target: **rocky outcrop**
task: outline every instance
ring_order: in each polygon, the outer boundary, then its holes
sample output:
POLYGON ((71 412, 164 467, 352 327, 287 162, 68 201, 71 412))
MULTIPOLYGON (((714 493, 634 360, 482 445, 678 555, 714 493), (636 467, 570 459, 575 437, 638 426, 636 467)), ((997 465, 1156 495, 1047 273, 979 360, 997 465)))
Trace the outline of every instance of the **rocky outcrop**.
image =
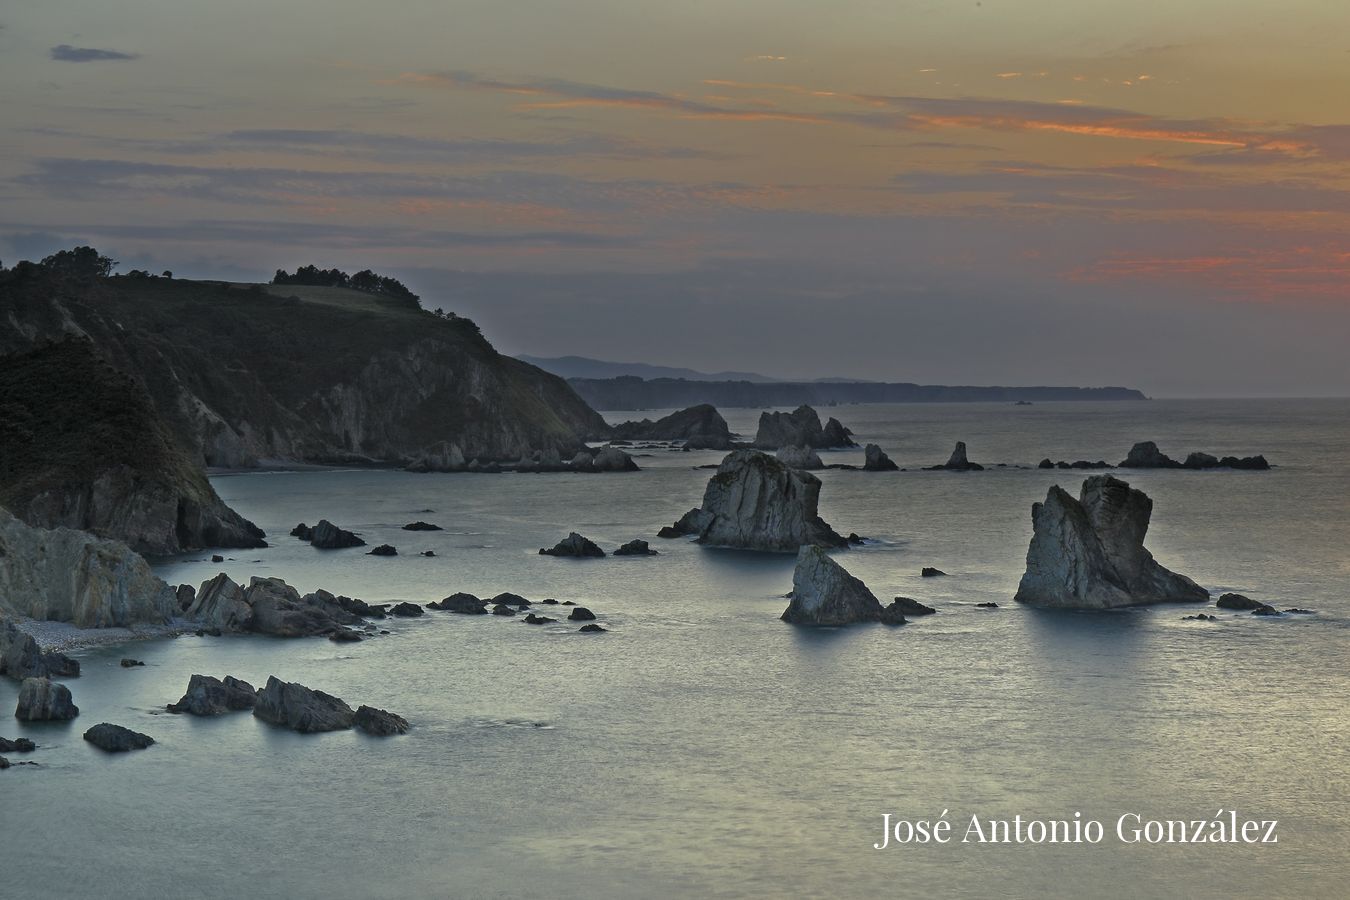
POLYGON ((883 622, 887 624, 904 624, 906 620, 898 606, 883 607, 863 582, 849 573, 820 547, 803 545, 798 554, 789 606, 781 616, 782 620, 795 624, 823 626, 840 626, 864 622, 883 622))
POLYGON ((188 451, 163 418, 141 384, 110 366, 89 340, 71 339, 0 359, 0 409, 5 410, 0 435, 0 502, 28 524, 48 528, 69 527, 123 542, 142 554, 166 554, 207 547, 263 547, 263 532, 224 504, 208 481, 198 457, 188 451))
POLYGON ((958 441, 951 455, 945 464, 928 467, 928 470, 967 471, 982 471, 984 467, 978 464, 970 462, 967 458, 966 442, 958 441))
POLYGON ((115 724, 101 723, 87 730, 82 738, 105 752, 116 753, 145 749, 153 745, 156 741, 149 736, 115 724))
POLYGON ((808 405, 802 405, 790 413, 776 412, 762 412, 754 444, 758 449, 775 450, 783 447, 798 446, 821 449, 856 446, 851 437, 851 432, 832 417, 823 427, 816 411, 808 405))
POLYGON ((612 553, 615 556, 644 556, 657 555, 657 551, 651 549, 647 541, 640 539, 635 539, 622 545, 612 553))
POLYGON ((468 462, 459 444, 446 441, 440 441, 423 448, 405 468, 410 471, 423 473, 430 472, 461 472, 466 470, 468 462))
POLYGON ((0 675, 20 681, 30 678, 53 677, 77 677, 80 673, 80 665, 78 661, 62 653, 42 650, 35 639, 9 622, 0 621, 0 675))
POLYGON ((402 526, 402 530, 413 531, 439 531, 443 530, 440 526, 419 520, 402 526))
POLYGON ((1026 569, 1015 598, 1019 602, 1041 607, 1100 609, 1165 602, 1207 602, 1209 593, 1190 579, 1161 567, 1143 545, 1152 510, 1152 501, 1144 493, 1109 475, 1088 477, 1077 500, 1057 485, 1051 488, 1045 502, 1032 505, 1033 535, 1028 552, 1026 569))
POLYGON ((598 472, 621 472, 638 471, 639 467, 630 455, 620 449, 611 447, 605 447, 595 451, 588 469, 598 472))
POLYGON ((818 454, 812 448, 800 446, 789 446, 780 448, 775 452, 775 457, 789 467, 800 470, 819 470, 824 468, 824 464, 818 454))
POLYGON ((684 536, 700 535, 712 523, 713 515, 700 508, 694 508, 687 512, 671 526, 663 526, 658 533, 659 538, 674 538, 684 536))
POLYGON ((569 614, 568 619, 572 621, 593 621, 597 618, 592 611, 585 607, 579 606, 575 606, 569 614))
POLYGON ((170 704, 165 708, 172 713, 208 717, 222 715, 228 712, 254 709, 257 701, 256 691, 251 684, 231 676, 220 679, 195 673, 190 679, 186 692, 177 703, 170 704))
POLYGON ((360 624, 362 616, 353 610, 358 603, 366 615, 383 610, 348 598, 339 598, 326 591, 319 591, 303 596, 281 579, 253 577, 246 590, 221 573, 204 583, 186 617, 206 627, 225 632, 266 634, 279 637, 329 636, 347 631, 346 626, 360 624))
POLYGON ((299 535, 317 549, 341 549, 367 545, 364 540, 352 532, 343 529, 323 518, 311 530, 302 524, 296 527, 303 533, 299 535))
POLYGON ((22 683, 19 694, 15 717, 22 721, 61 721, 75 719, 79 714, 79 709, 74 704, 70 690, 64 685, 56 683, 45 677, 25 679, 22 683))
POLYGON ((152 573, 146 561, 124 544, 65 527, 50 529, 29 526, 0 508, 0 613, 73 623, 78 626, 95 628, 167 621, 177 608, 175 591, 152 573))
POLYGON ((1135 443, 1126 457, 1119 465, 1124 468, 1180 468, 1181 464, 1161 452, 1155 442, 1151 441, 1135 443))
POLYGON ((36 746, 33 741, 23 738, 19 738, 14 740, 10 740, 0 737, 0 753, 11 753, 15 752, 24 753, 32 752, 36 750, 36 746))
POLYGON ((921 616, 935 614, 937 610, 912 598, 896 596, 892 604, 902 615, 911 616, 921 616))
POLYGON ((408 722, 402 717, 384 710, 363 705, 358 707, 353 718, 353 724, 358 730, 373 736, 390 736, 406 734, 410 727, 408 722))
POLYGON ((613 437, 618 440, 679 442, 687 449, 730 450, 732 435, 725 420, 713 405, 699 404, 678 411, 653 422, 649 419, 625 422, 613 427, 613 437))
POLYGON ((607 554, 593 542, 576 532, 571 532, 568 536, 557 543, 554 547, 546 549, 542 548, 537 552, 541 555, 546 555, 564 557, 602 557, 607 554))
POLYGON ((755 450, 739 450, 727 455, 707 485, 700 511, 693 511, 680 521, 690 524, 703 523, 698 532, 700 543, 717 546, 793 553, 806 544, 830 547, 846 546, 847 542, 818 516, 819 479, 808 473, 792 469, 773 457, 755 450))
POLYGON ((1096 461, 1078 460, 1071 463, 1063 460, 1056 462, 1044 457, 1037 466, 1041 469, 1054 469, 1069 470, 1073 469, 1084 470, 1092 470, 1114 468, 1103 460, 1096 461))
POLYGON ((1222 594, 1216 602, 1217 608, 1241 611, 1251 611, 1255 613, 1270 614, 1275 614, 1279 612, 1269 605, 1240 594, 1230 592, 1222 594))
POLYGON ((864 471, 895 471, 899 468, 877 444, 867 444, 864 449, 865 461, 863 467, 864 471))
POLYGON ((349 729, 354 725, 355 712, 341 699, 296 683, 284 682, 270 675, 267 683, 258 693, 253 715, 264 721, 302 733, 314 733, 349 729))
POLYGON ((223 572, 202 584, 191 607, 186 612, 187 618, 203 626, 225 632, 244 632, 250 630, 253 618, 252 607, 245 601, 243 589, 223 572))
POLYGON ((1220 458, 1208 453, 1196 452, 1189 453, 1184 462, 1178 462, 1160 451, 1156 443, 1151 441, 1138 442, 1132 447, 1126 459, 1119 464, 1123 468, 1149 468, 1198 469, 1227 468, 1249 470, 1268 470, 1270 465, 1263 455, 1244 457, 1227 456, 1220 458))
POLYGON ((407 602, 401 602, 394 605, 390 610, 390 615, 397 617, 405 617, 409 618, 422 616, 426 613, 423 608, 415 604, 407 602))
POLYGON ((376 546, 365 555, 370 555, 390 557, 399 555, 397 550, 393 545, 385 544, 376 546))
POLYGON ((438 602, 429 603, 428 607, 434 610, 464 614, 479 615, 487 613, 485 601, 471 594, 463 592, 457 592, 438 602))

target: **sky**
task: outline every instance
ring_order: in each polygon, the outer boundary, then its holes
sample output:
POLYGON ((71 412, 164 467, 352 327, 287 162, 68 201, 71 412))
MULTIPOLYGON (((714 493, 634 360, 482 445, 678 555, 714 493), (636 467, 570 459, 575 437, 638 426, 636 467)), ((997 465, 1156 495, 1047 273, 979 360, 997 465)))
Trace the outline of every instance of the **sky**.
POLYGON ((795 377, 843 376, 924 383, 1125 385, 1159 396, 1350 396, 1350 5, 1340 0, 1010 0, 660 3, 626 0, 355 3, 347 0, 205 3, 182 0, 0 2, 0 257, 6 264, 87 242, 130 267, 252 282, 305 263, 396 275, 432 305, 473 317, 503 352, 596 358, 795 377))

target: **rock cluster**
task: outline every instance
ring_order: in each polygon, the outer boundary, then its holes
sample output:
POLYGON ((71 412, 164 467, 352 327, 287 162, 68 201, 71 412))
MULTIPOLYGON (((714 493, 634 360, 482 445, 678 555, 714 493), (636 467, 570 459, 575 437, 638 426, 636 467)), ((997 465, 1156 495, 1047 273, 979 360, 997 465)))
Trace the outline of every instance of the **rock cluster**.
POLYGON ((348 632, 348 626, 361 624, 363 614, 384 614, 384 606, 370 606, 360 601, 335 596, 322 590, 301 596, 298 591, 279 578, 252 577, 246 590, 222 573, 203 583, 186 617, 206 627, 223 632, 249 632, 284 637, 327 636, 348 632))
POLYGON ((195 673, 190 679, 187 690, 180 700, 166 707, 167 712, 205 717, 222 715, 228 712, 254 709, 257 701, 256 690, 247 682, 228 675, 221 679, 195 673))
POLYGON ((895 471, 900 469, 878 445, 869 443, 864 448, 865 461, 863 471, 895 471))
POLYGON ((862 581, 851 575, 819 546, 802 546, 798 554, 789 605, 780 618, 794 624, 826 626, 840 626, 863 622, 882 622, 888 624, 902 624, 906 621, 898 600, 889 607, 884 607, 862 581))
POLYGON ((614 427, 613 435, 616 440, 681 442, 686 449, 730 450, 732 435, 725 420, 713 405, 701 404, 677 411, 654 422, 648 419, 625 422, 614 427))
POLYGON ((576 532, 571 532, 568 536, 560 541, 553 548, 542 548, 537 552, 541 555, 582 558, 591 557, 605 557, 605 552, 592 541, 576 532))
POLYGON ((1041 469, 1060 469, 1067 470, 1071 469, 1090 470, 1113 468, 1110 464, 1100 460, 1095 462, 1080 460, 1070 463, 1063 460, 1056 462, 1044 457, 1037 466, 1041 469))
POLYGON ((635 539, 622 545, 612 553, 615 556, 644 556, 657 555, 657 551, 651 549, 647 541, 640 539, 635 539))
POLYGON ((340 528, 326 519, 321 519, 317 525, 311 528, 304 523, 298 524, 290 533, 292 535, 308 542, 317 549, 341 549, 366 545, 365 541, 354 533, 340 528))
POLYGON ((1119 464, 1121 468, 1156 468, 1197 469, 1226 468, 1250 470, 1268 470, 1270 465, 1263 455, 1245 457, 1225 456, 1221 458, 1202 452, 1191 452, 1184 461, 1176 461, 1160 451, 1156 443, 1152 441, 1135 443, 1129 452, 1126 459, 1119 464))
POLYGON ((818 413, 808 405, 802 405, 791 413, 775 412, 762 412, 753 446, 760 449, 771 450, 793 446, 820 449, 857 446, 852 439, 852 433, 833 417, 822 427, 818 413))
POLYGON ((1158 564, 1143 544, 1152 512, 1152 502, 1143 492, 1110 475, 1088 477, 1077 500, 1058 486, 1052 486, 1045 501, 1032 505, 1033 535, 1028 551, 1027 562, 1015 599, 1032 606, 1098 609, 1164 602, 1207 602, 1209 593, 1189 578, 1176 574, 1158 564))

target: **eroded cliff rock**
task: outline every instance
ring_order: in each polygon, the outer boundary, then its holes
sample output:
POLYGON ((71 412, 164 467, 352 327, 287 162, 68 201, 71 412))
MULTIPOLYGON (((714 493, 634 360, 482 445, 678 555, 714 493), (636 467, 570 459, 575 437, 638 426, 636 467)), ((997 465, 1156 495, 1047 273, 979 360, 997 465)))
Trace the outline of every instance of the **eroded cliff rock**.
POLYGON ((897 602, 885 608, 862 581, 852 575, 819 546, 802 546, 798 554, 789 606, 781 616, 782 620, 795 624, 825 626, 839 626, 865 622, 882 622, 888 624, 904 624, 906 620, 897 602))
POLYGON ((727 455, 706 487, 701 508, 689 512, 681 521, 688 528, 697 528, 700 542, 709 545, 781 552, 795 552, 804 544, 841 548, 848 543, 817 514, 821 481, 811 474, 793 469, 768 454, 753 450, 739 450, 727 455))
POLYGON ((815 409, 808 405, 802 405, 790 413, 778 412, 763 412, 760 417, 754 447, 771 451, 790 446, 802 446, 819 449, 856 446, 851 438, 851 432, 832 417, 823 427, 815 409))
POLYGON ((864 449, 865 462, 863 467, 864 471, 895 471, 899 468, 877 444, 867 444, 864 449))

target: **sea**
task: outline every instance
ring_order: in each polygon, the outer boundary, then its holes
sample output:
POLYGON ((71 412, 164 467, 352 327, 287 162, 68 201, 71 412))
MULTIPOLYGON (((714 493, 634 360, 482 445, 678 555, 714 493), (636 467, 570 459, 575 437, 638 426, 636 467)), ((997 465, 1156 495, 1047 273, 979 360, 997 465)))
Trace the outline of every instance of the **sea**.
MULTIPOLYGON (((608 633, 582 634, 561 605, 532 609, 561 621, 534 627, 517 618, 436 613, 378 623, 386 631, 360 643, 188 635, 81 650, 82 676, 69 682, 82 715, 72 723, 37 726, 0 718, 0 735, 35 739, 39 765, 0 772, 0 897, 218 898, 1347 897, 1350 875, 1350 400, 1156 400, 1103 403, 845 405, 821 410, 887 452, 905 472, 821 471, 820 513, 836 530, 869 540, 834 557, 884 601, 906 595, 938 609, 901 627, 799 628, 782 622, 794 557, 710 548, 654 535, 698 502, 720 452, 639 451, 640 472, 623 474, 415 474, 390 470, 271 471, 213 477, 221 497, 268 532, 269 548, 160 559, 155 568, 170 583, 269 576, 374 602, 436 600, 458 591, 570 600, 592 609, 608 633), (1232 591, 1309 613, 1266 618, 1210 608, 1218 621, 1186 620, 1204 606, 1170 605, 1105 612, 1035 610, 1013 603, 1031 532, 1031 507, 1056 483, 1075 493, 1088 472, 1036 469, 1039 459, 1120 461, 1135 441, 1155 440, 1166 454, 1267 455, 1272 471, 1117 471, 1155 501, 1147 544, 1160 562, 1218 593, 1232 591), (405 737, 288 733, 241 713, 206 720, 164 713, 195 673, 238 676, 259 686, 271 675, 402 714, 414 727, 405 737), (1275 821, 1274 841, 1190 843, 1128 839, 1145 822, 1275 821), (287 535, 294 524, 324 518, 399 550, 396 558, 318 549, 287 535), (1101 823, 1099 842, 972 838, 970 833, 1020 821, 1101 823), (574 560, 537 554, 575 529, 610 550, 634 538, 649 539, 659 556, 574 560), (154 736, 152 749, 112 757, 81 741, 83 729, 107 720, 154 736), (899 841, 889 823, 949 822, 948 841, 899 841), (922 471, 945 460, 959 439, 984 472, 922 471), (401 530, 416 519, 443 526, 436 533, 401 530)), ((752 437, 760 410, 722 409, 733 430, 752 437)), ((827 463, 862 464, 862 448, 822 453, 827 463)), ((15 703, 16 685, 0 680, 0 708, 15 703)), ((610 422, 668 412, 604 412, 610 422)))

